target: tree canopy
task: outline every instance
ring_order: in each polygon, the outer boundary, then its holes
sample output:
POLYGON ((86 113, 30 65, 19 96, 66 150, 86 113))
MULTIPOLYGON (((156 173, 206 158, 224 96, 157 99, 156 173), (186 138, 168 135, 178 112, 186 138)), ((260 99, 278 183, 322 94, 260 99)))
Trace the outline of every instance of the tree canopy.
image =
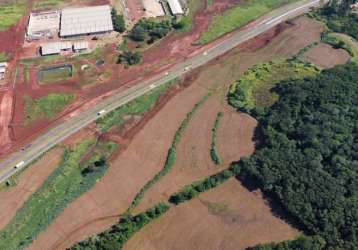
POLYGON ((282 205, 304 230, 309 235, 318 235, 326 241, 326 248, 356 249, 358 245, 358 99, 358 64, 352 62, 323 72, 315 77, 281 82, 274 90, 281 96, 273 106, 257 116, 260 125, 257 132, 260 137, 260 142, 254 155, 239 162, 241 168, 240 179, 244 182, 251 182, 255 183, 282 205))

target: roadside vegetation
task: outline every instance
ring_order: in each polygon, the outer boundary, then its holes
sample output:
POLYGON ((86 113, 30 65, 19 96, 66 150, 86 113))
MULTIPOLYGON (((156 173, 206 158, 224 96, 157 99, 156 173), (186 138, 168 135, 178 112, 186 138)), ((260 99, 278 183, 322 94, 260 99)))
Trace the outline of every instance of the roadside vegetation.
POLYGON ((8 1, 3 2, 5 3, 0 3, 0 31, 5 31, 7 30, 14 25, 19 21, 21 17, 23 17, 26 11, 26 1, 24 0, 12 0, 8 1))
POLYGON ((36 121, 43 119, 49 119, 53 118, 58 114, 62 112, 69 103, 73 100, 75 96, 74 94, 57 93, 53 93, 39 98, 34 99, 29 96, 24 96, 24 100, 25 112, 26 117, 25 124, 29 124, 36 121))
POLYGON ((136 207, 144 196, 145 192, 148 190, 172 169, 176 162, 176 153, 177 147, 180 142, 185 130, 189 124, 192 118, 196 112, 206 101, 210 97, 210 93, 203 97, 200 101, 196 103, 191 111, 187 114, 185 118, 180 125, 174 136, 171 146, 168 151, 166 160, 164 165, 161 171, 156 174, 153 178, 146 183, 135 197, 132 202, 127 211, 129 213, 136 207))
POLYGON ((85 140, 76 145, 75 149, 66 149, 61 163, 45 182, 26 202, 16 215, 4 229, 0 231, 0 249, 22 249, 29 245, 36 238, 39 233, 47 228, 51 223, 66 207, 70 203, 75 199, 90 189, 104 174, 108 166, 106 160, 116 148, 116 144, 112 142, 97 142, 93 140, 85 140))
POLYGON ((144 95, 139 97, 132 101, 120 107, 115 110, 110 112, 96 121, 97 126, 99 127, 102 132, 105 132, 112 128, 121 126, 125 122, 124 117, 130 115, 142 115, 152 109, 158 101, 161 96, 169 89, 169 87, 177 83, 179 80, 174 80, 169 82, 154 89, 148 93, 144 95))
POLYGON ((144 212, 134 216, 130 215, 126 215, 121 218, 118 223, 114 225, 109 229, 95 236, 91 237, 87 240, 78 243, 71 248, 71 250, 98 249, 121 249, 128 240, 143 227, 152 221, 156 219, 169 210, 170 206, 166 203, 160 203, 144 212))
POLYGON ((218 112, 213 129, 212 130, 212 138, 210 154, 212 160, 216 165, 220 165, 223 163, 222 159, 219 154, 217 148, 217 136, 218 130, 220 126, 221 121, 224 115, 224 113, 222 112, 218 112))
POLYGON ((296 1, 294 0, 252 0, 241 3, 219 15, 214 16, 212 21, 207 31, 203 33, 199 41, 202 44, 207 44, 216 39, 236 29, 241 27, 263 15, 280 6, 286 4, 296 1))
POLYGON ((229 179, 234 176, 237 176, 240 172, 240 168, 237 164, 232 164, 229 168, 211 176, 210 176, 186 186, 179 191, 171 195, 169 199, 169 202, 177 205, 181 203, 192 199, 196 197, 201 193, 209 190, 216 187, 229 179))
POLYGON ((231 86, 228 96, 229 103, 236 108, 240 109, 242 111, 250 113, 256 112, 260 113, 265 109, 273 105, 278 99, 278 94, 271 90, 276 86, 276 84, 283 80, 304 78, 310 76, 314 76, 319 72, 317 68, 310 64, 298 62, 293 60, 287 60, 283 61, 274 61, 257 65, 245 72, 241 78, 231 86))
MULTIPOLYGON (((273 106, 261 113, 256 115, 260 125, 257 132, 262 136, 260 143, 254 154, 249 158, 242 160, 238 163, 241 168, 240 178, 243 183, 251 183, 259 187, 287 211, 306 234, 312 236, 317 235, 320 240, 314 243, 319 245, 318 249, 354 249, 358 244, 356 236, 358 232, 358 203, 356 198, 358 194, 358 177, 356 141, 358 140, 357 126, 358 122, 358 63, 351 62, 322 72, 312 77, 281 82, 275 89, 280 98, 273 106)), ((286 243, 290 245, 300 244, 297 249, 313 249, 302 241, 286 243)), ((268 247, 260 249, 290 249, 286 244, 286 248, 268 247)))

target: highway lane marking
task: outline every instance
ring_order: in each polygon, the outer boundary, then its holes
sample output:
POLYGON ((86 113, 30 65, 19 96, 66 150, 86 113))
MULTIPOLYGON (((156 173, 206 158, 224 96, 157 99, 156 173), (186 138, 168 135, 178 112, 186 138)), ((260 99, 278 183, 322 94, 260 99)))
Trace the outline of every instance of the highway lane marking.
POLYGON ((288 12, 281 15, 271 20, 266 22, 267 23, 264 23, 269 25, 277 21, 280 21, 281 18, 291 14, 292 13, 296 12, 296 11, 307 7, 308 6, 312 5, 320 1, 321 0, 316 0, 314 1, 301 6, 289 11, 288 12))

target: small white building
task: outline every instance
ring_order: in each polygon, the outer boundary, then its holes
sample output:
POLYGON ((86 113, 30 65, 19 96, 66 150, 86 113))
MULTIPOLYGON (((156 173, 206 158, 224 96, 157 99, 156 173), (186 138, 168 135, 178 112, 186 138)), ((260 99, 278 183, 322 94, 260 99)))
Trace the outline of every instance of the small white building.
POLYGON ((30 14, 29 21, 27 26, 26 35, 28 40, 33 40, 40 39, 46 37, 51 37, 56 33, 58 32, 60 24, 60 12, 58 11, 47 11, 49 12, 32 13, 30 14))
POLYGON ((179 15, 184 15, 184 12, 182 7, 179 1, 180 0, 167 0, 168 3, 171 11, 173 15, 177 16, 177 15, 181 16, 179 15))
POLYGON ((8 64, 7 62, 0 62, 0 80, 3 80, 5 77, 6 71, 8 64))
POLYGON ((160 17, 165 16, 165 13, 161 3, 160 4, 159 0, 142 0, 143 4, 143 7, 147 18, 156 17, 160 17))
POLYGON ((89 48, 89 43, 86 41, 78 41, 73 43, 73 48, 74 52, 83 52, 88 50, 89 48))
POLYGON ((63 41, 65 42, 54 42, 42 44, 40 49, 41 55, 52 55, 59 54, 63 51, 70 51, 72 48, 72 43, 68 41, 63 41))

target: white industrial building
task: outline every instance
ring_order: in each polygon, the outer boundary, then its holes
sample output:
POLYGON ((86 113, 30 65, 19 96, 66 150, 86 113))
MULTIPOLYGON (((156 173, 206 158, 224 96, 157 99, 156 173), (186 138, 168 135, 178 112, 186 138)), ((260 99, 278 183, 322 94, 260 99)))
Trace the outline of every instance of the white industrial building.
POLYGON ((109 32, 113 31, 113 27, 111 15, 111 7, 108 5, 102 5, 104 6, 99 6, 79 8, 70 8, 62 10, 60 26, 60 37, 69 37, 85 35, 98 34, 109 32))
POLYGON ((60 24, 60 12, 58 11, 50 11, 46 12, 36 13, 31 13, 29 19, 29 20, 26 32, 27 38, 29 40, 40 39, 46 37, 51 37, 56 33, 58 32, 60 24))
POLYGON ((171 11, 173 15, 184 15, 184 12, 182 7, 179 1, 180 0, 167 0, 168 3, 171 11))
POLYGON ((44 56, 47 55, 52 55, 61 54, 61 53, 66 51, 83 52, 88 50, 89 48, 89 43, 86 41, 60 41, 62 42, 57 42, 45 43, 41 45, 40 53, 44 56))

